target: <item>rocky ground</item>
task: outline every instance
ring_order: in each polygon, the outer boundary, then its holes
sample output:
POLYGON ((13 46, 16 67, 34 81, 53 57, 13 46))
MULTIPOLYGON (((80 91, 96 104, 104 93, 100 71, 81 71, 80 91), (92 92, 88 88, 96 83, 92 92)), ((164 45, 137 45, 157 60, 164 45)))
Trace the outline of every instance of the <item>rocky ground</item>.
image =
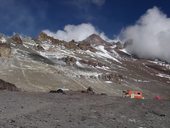
POLYGON ((16 92, 0 91, 0 127, 5 128, 170 128, 170 101, 166 100, 155 100, 151 99, 143 100, 134 100, 126 98, 108 96, 104 95, 94 95, 86 93, 76 92, 67 92, 66 94, 48 93, 36 93, 20 92, 16 92))

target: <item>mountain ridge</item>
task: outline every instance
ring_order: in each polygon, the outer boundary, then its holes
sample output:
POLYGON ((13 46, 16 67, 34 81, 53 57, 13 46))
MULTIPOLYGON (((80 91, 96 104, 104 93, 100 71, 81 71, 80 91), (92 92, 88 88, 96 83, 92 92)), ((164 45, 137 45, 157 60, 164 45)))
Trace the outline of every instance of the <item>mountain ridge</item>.
MULTIPOLYGON (((76 42, 73 40, 69 42, 61 41, 42 33, 35 39, 30 37, 22 36, 17 36, 15 35, 11 37, 2 36, 0 39, 2 44, 9 44, 11 52, 9 52, 9 56, 0 57, 0 61, 1 65, 0 71, 1 73, 0 78, 4 80, 14 84, 20 89, 26 91, 47 91, 54 90, 58 88, 63 88, 74 91, 79 90, 83 90, 89 87, 89 86, 93 88, 96 93, 105 93, 109 95, 121 96, 123 90, 142 90, 146 98, 151 98, 157 95, 160 95, 164 97, 169 97, 168 91, 170 88, 168 85, 170 82, 170 68, 169 64, 159 61, 135 58, 125 50, 121 44, 117 42, 113 43, 109 43, 103 40, 98 36, 93 34, 86 39, 80 42, 76 42)), ((6 51, 0 50, 1 54, 6 51)))

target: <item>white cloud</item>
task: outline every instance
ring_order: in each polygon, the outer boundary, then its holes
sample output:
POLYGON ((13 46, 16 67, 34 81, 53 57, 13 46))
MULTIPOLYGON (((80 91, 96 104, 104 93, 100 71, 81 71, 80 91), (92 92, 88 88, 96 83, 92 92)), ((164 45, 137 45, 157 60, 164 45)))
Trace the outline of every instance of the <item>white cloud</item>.
POLYGON ((106 36, 103 32, 99 33, 101 32, 97 31, 93 25, 89 23, 81 23, 83 24, 75 25, 66 25, 64 28, 64 30, 59 30, 55 33, 48 30, 44 30, 43 32, 44 32, 50 36, 51 36, 57 39, 66 41, 68 42, 72 40, 79 41, 81 41, 85 39, 91 35, 93 34, 97 34, 98 35, 103 39, 110 42, 111 40, 107 37, 106 36))
POLYGON ((137 55, 138 57, 145 58, 158 58, 170 62, 170 18, 169 18, 162 12, 156 7, 155 7, 151 9, 150 9, 139 19, 135 25, 127 27, 120 35, 123 41, 132 40, 132 44, 127 47, 126 49, 130 52, 137 55))

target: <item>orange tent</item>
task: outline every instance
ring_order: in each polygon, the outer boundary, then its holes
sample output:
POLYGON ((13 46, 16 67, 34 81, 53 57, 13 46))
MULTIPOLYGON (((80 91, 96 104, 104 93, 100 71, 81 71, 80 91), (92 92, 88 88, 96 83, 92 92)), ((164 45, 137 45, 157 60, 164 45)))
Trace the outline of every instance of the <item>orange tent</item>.
POLYGON ((144 99, 143 94, 141 91, 136 91, 128 90, 126 94, 126 96, 131 97, 129 98, 140 99, 144 99))

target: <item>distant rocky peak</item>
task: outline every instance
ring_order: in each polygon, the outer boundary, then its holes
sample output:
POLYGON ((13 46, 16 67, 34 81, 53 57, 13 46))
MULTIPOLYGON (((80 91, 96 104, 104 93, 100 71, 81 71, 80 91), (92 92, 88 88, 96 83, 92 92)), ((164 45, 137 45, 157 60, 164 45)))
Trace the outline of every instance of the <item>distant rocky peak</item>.
POLYGON ((87 43, 99 45, 106 44, 106 40, 105 42, 99 35, 93 34, 91 35, 84 40, 84 42, 89 42, 87 43))
POLYGON ((46 41, 50 38, 46 33, 42 32, 41 32, 38 37, 38 39, 42 41, 46 41))
POLYGON ((41 32, 38 37, 38 40, 41 41, 49 41, 54 44, 58 45, 62 45, 64 42, 65 44, 65 42, 54 38, 48 35, 44 32, 41 32))
POLYGON ((81 42, 92 44, 90 45, 97 45, 110 46, 111 44, 102 39, 99 35, 95 34, 93 34, 91 35, 81 42))
POLYGON ((95 39, 102 40, 102 39, 99 35, 95 34, 90 35, 88 38, 91 39, 95 39))
POLYGON ((23 44, 23 42, 20 35, 19 34, 15 34, 10 38, 17 44, 23 44))

